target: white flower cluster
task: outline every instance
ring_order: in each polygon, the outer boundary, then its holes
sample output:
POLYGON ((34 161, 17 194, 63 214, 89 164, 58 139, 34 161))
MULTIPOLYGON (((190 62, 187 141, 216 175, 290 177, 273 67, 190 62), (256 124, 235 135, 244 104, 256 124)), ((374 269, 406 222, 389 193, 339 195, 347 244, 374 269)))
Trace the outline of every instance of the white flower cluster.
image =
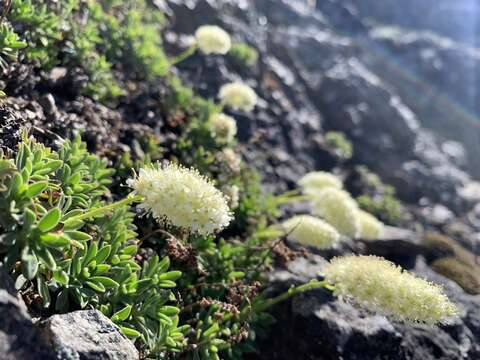
POLYGON ((237 127, 235 119, 222 113, 218 113, 212 115, 209 120, 212 136, 220 142, 225 143, 229 143, 235 138, 237 131, 237 127))
POLYGON ((372 215, 364 211, 359 209, 357 213, 360 225, 359 235, 358 235, 361 239, 368 240, 374 240, 378 239, 381 235, 384 227, 384 224, 372 215))
POLYGON ((360 209, 356 201, 351 197, 349 193, 343 190, 343 183, 338 177, 330 173, 323 171, 316 171, 305 174, 297 183, 302 187, 303 193, 311 197, 314 215, 321 217, 343 235, 351 237, 359 237, 367 240, 371 240, 379 238, 383 230, 383 224, 372 215, 360 209))
POLYGON ((316 195, 320 191, 326 188, 330 187, 338 189, 342 189, 343 185, 342 181, 336 176, 328 172, 322 171, 313 171, 315 172, 310 172, 303 176, 297 183, 303 188, 303 192, 306 194, 316 195))
POLYGON ((356 202, 353 200, 348 192, 330 187, 319 192, 314 201, 313 206, 313 213, 323 218, 330 224, 336 228, 341 234, 354 238, 358 235, 360 228, 360 224, 358 216, 358 208, 356 202))
POLYGON ((229 207, 232 209, 236 209, 239 205, 240 196, 239 193, 240 188, 236 185, 233 185, 229 186, 225 186, 222 188, 222 192, 224 193, 228 200, 229 207))
POLYGON ((186 229, 193 233, 208 235, 227 226, 232 221, 232 216, 227 204, 227 199, 208 179, 200 175, 197 170, 185 168, 175 164, 170 164, 164 167, 141 168, 137 177, 128 181, 128 185, 133 188, 135 193, 145 197, 140 207, 151 212, 157 220, 164 221, 178 227, 186 229))
POLYGON ((457 309, 449 300, 440 287, 416 277, 390 262, 382 258, 373 256, 346 256, 332 259, 324 269, 325 277, 330 283, 335 285, 334 293, 370 310, 378 313, 382 313, 401 321, 416 322, 421 322, 433 325, 434 324, 444 322, 457 314, 457 309))
POLYGON ((220 54, 224 55, 230 50, 231 46, 231 40, 229 34, 219 27, 214 25, 205 25, 198 28, 195 33, 196 42, 198 47, 203 53, 208 54, 220 54))
POLYGON ((257 96, 253 89, 247 85, 243 83, 239 82, 234 82, 221 86, 219 93, 219 97, 224 104, 228 105, 234 109, 237 110, 251 111, 255 106, 257 102, 257 96))
POLYGON ((330 248, 339 240, 339 233, 330 225, 322 220, 312 216, 306 215, 298 215, 287 220, 282 223, 282 227, 286 232, 289 239, 302 245, 311 246, 320 249, 330 248))

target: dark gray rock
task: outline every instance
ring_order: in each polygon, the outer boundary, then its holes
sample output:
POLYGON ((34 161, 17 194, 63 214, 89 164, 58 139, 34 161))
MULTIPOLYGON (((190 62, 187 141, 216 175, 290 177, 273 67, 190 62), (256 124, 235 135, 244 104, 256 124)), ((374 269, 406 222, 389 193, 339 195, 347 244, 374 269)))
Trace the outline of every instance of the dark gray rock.
POLYGON ((415 262, 418 255, 425 253, 425 249, 422 245, 422 237, 413 231, 396 227, 389 226, 385 226, 384 230, 380 238, 375 240, 366 240, 362 241, 364 246, 362 253, 367 254, 381 256, 398 264, 405 268, 409 269, 415 266, 415 262))
POLYGON ((42 323, 43 332, 45 337, 49 339, 59 359, 72 360, 135 360, 139 359, 139 354, 133 343, 121 333, 117 326, 112 323, 109 319, 100 312, 96 310, 80 310, 71 313, 55 315, 52 316, 42 323))
MULTIPOLYGON (((466 162, 470 171, 476 167, 478 149, 471 146, 465 151, 458 142, 461 136, 448 136, 459 131, 470 138, 468 144, 478 143, 480 132, 455 117, 457 113, 442 107, 442 123, 434 126, 434 122, 441 114, 426 114, 427 109, 438 109, 437 105, 420 103, 417 89, 402 86, 409 82, 380 63, 382 58, 371 46, 385 47, 368 21, 358 15, 354 5, 345 0, 317 1, 319 11, 315 12, 302 0, 263 0, 244 2, 196 0, 192 1, 171 0, 165 2, 171 9, 172 31, 182 34, 191 34, 198 25, 209 23, 221 25, 233 35, 236 41, 245 41, 257 48, 260 54, 258 66, 248 69, 239 68, 226 57, 196 55, 178 65, 180 75, 202 95, 215 98, 221 84, 236 79, 243 79, 253 86, 261 99, 254 114, 234 113, 238 121, 240 142, 245 143, 245 156, 248 163, 262 171, 267 182, 280 191, 293 186, 300 175, 314 169, 330 170, 339 163, 322 139, 325 130, 337 130, 345 132, 354 144, 354 163, 365 164, 381 176, 383 180, 395 186, 401 199, 414 204, 425 197, 436 203, 444 204, 457 215, 467 212, 475 203, 464 191, 471 182, 471 177, 465 172, 466 162), (440 134, 445 121, 449 129, 440 134)), ((179 52, 174 43, 170 43, 171 51, 179 52)), ((412 54, 419 48, 409 44, 412 54)), ((400 36, 409 37, 405 31, 400 36)))
POLYGON ((43 341, 40 331, 33 323, 27 312, 25 304, 15 290, 13 282, 8 273, 4 269, 0 264, 0 359, 5 360, 44 360, 55 359, 54 355, 47 343, 43 341))

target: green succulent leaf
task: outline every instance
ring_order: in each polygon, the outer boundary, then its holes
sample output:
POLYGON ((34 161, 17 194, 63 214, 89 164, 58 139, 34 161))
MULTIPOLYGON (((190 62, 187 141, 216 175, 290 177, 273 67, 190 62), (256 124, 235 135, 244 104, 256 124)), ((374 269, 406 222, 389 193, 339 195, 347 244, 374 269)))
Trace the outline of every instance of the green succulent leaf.
POLYGON ((40 181, 29 185, 25 192, 25 197, 29 198, 33 198, 37 196, 43 192, 48 186, 48 182, 46 181, 40 181))
POLYGON ((126 305, 125 307, 120 310, 116 312, 112 315, 111 320, 114 322, 118 322, 125 321, 130 315, 132 308, 132 306, 130 305, 126 305))
POLYGON ((53 279, 59 283, 63 285, 68 285, 69 281, 69 277, 68 275, 65 271, 57 269, 53 273, 53 279))
POLYGON ((61 210, 56 207, 54 207, 45 214, 41 219, 38 224, 38 229, 43 232, 47 232, 51 230, 57 226, 60 220, 61 216, 61 210))
POLYGON ((93 282, 102 284, 106 289, 115 288, 119 287, 119 283, 110 278, 105 276, 92 276, 91 278, 90 276, 90 281, 94 281, 93 282))
POLYGON ((33 254, 30 253, 22 256, 22 273, 25 277, 26 279, 31 280, 36 276, 38 269, 39 264, 38 261, 37 257, 33 254))
POLYGON ((78 231, 69 231, 65 232, 65 234, 72 239, 78 241, 85 241, 92 240, 92 236, 84 232, 78 231))
POLYGON ((66 235, 59 233, 61 234, 51 233, 48 233, 40 235, 40 241, 46 246, 54 248, 61 248, 70 245, 70 240, 66 235))
POLYGON ((34 248, 34 252, 37 257, 48 269, 52 271, 56 269, 56 262, 50 250, 44 247, 39 247, 35 249, 34 248))
POLYGON ((120 329, 124 335, 130 338, 136 338, 141 336, 141 333, 135 329, 123 326, 120 326, 120 329))
POLYGON ((96 291, 101 293, 105 292, 106 288, 105 287, 102 283, 98 282, 90 281, 86 281, 86 284, 91 288, 96 291))
POLYGON ((109 256, 112 248, 111 245, 107 245, 98 250, 98 251, 95 257, 95 260, 97 264, 100 264, 104 262, 109 256))
POLYGON ((43 277, 39 276, 38 278, 37 276, 37 286, 39 294, 42 298, 43 302, 43 306, 46 308, 50 306, 51 301, 50 292, 48 288, 47 284, 43 277))

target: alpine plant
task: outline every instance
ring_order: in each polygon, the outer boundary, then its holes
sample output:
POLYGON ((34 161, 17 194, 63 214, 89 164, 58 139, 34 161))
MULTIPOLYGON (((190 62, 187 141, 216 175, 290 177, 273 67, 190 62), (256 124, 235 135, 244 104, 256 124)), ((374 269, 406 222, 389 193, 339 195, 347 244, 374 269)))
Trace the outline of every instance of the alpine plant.
POLYGON ((227 203, 227 199, 223 193, 215 187, 211 181, 197 171, 171 163, 163 167, 157 166, 140 169, 138 176, 128 181, 128 185, 134 189, 134 193, 143 197, 140 207, 149 212, 159 221, 202 235, 208 235, 226 227, 233 218, 227 203))
POLYGON ((450 302, 439 286, 417 277, 403 270, 398 266, 382 258, 374 256, 351 256, 333 258, 324 270, 325 277, 334 287, 334 293, 370 311, 383 314, 399 321, 425 323, 431 325, 445 322, 458 313, 454 304, 450 302))

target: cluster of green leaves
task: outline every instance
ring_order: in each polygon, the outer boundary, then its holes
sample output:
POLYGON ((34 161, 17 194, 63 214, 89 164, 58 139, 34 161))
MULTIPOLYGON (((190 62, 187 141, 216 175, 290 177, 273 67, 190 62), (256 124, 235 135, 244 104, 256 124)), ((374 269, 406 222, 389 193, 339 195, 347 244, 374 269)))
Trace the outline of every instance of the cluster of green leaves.
POLYGON ((38 61, 44 67, 53 67, 58 61, 59 43, 63 41, 70 25, 69 21, 71 13, 78 6, 79 0, 66 0, 61 3, 54 6, 51 1, 43 0, 13 0, 10 12, 8 18, 15 28, 28 44, 25 52, 28 59, 38 61))
POLYGON ((9 24, 5 23, 0 23, 0 68, 4 70, 7 68, 8 64, 7 60, 11 60, 16 61, 18 54, 18 50, 25 48, 28 44, 24 41, 21 41, 19 37, 13 30, 9 24))
MULTIPOLYGON (((219 144, 212 135, 208 122, 212 114, 222 111, 219 106, 196 95, 171 73, 167 83, 171 89, 164 104, 168 122, 176 122, 179 139, 169 152, 169 158, 197 169, 214 180, 219 188, 235 185, 240 189, 239 205, 235 210, 235 221, 218 237, 201 237, 178 233, 174 234, 181 247, 191 249, 190 262, 172 256, 161 236, 150 236, 159 229, 149 216, 136 219, 126 203, 107 213, 100 210, 112 202, 109 187, 116 196, 125 195, 126 189, 116 186, 131 175, 131 170, 160 159, 161 152, 157 143, 148 139, 139 144, 146 154, 142 159, 132 159, 127 153, 120 157, 115 182, 112 186, 112 171, 97 157, 88 153, 80 139, 65 142, 57 152, 27 138, 20 146, 15 160, 4 158, 0 164, 0 242, 3 258, 24 295, 40 295, 47 313, 70 311, 77 308, 94 307, 103 312, 152 357, 165 358, 178 351, 182 358, 198 359, 241 358, 245 352, 254 351, 255 336, 263 333, 273 319, 263 311, 255 311, 264 274, 272 262, 272 247, 258 233, 265 229, 278 214, 276 198, 264 194, 258 174, 240 162, 232 168, 221 156, 225 148, 235 155, 234 144, 219 144), (137 233, 148 239, 142 246, 155 248, 156 254, 148 257, 141 251, 137 233)), ((110 101, 123 94, 115 74, 117 70, 133 79, 151 82, 167 74, 170 64, 162 49, 161 32, 164 16, 146 0, 48 1, 15 0, 9 18, 13 28, 29 43, 25 58, 45 70, 57 65, 83 69, 89 80, 84 92, 96 100, 110 101)), ((244 66, 251 66, 258 60, 256 51, 244 44, 235 44, 230 55, 244 66)))
POLYGON ((0 223, 1 229, 0 244, 4 265, 12 272, 17 287, 27 295, 31 293, 40 295, 45 311, 64 312, 79 308, 94 307, 99 309, 117 323, 127 336, 140 339, 150 352, 157 354, 167 351, 180 351, 184 345, 184 336, 189 326, 179 326, 179 310, 175 305, 176 300, 172 290, 176 285, 175 281, 182 275, 179 271, 168 271, 170 263, 168 257, 161 260, 156 255, 140 264, 136 258, 138 254, 137 235, 133 223, 134 215, 127 206, 116 207, 111 214, 96 211, 108 204, 109 193, 107 187, 110 183, 113 170, 108 168, 98 157, 89 153, 79 138, 64 143, 57 153, 30 139, 25 138, 19 148, 15 160, 2 157, 0 164, 0 223), (93 216, 84 217, 87 212, 93 216))
POLYGON ((325 134, 325 139, 328 145, 334 149, 337 153, 340 158, 346 160, 350 159, 353 155, 353 148, 352 144, 346 137, 343 132, 330 131, 325 134))
POLYGON ((357 202, 362 209, 374 215, 382 221, 388 224, 393 225, 398 224, 402 217, 402 213, 404 213, 404 209, 400 201, 397 199, 395 190, 392 186, 384 184, 378 176, 370 171, 365 166, 359 166, 357 169, 361 177, 362 182, 366 188, 366 193, 357 197, 357 202))
POLYGON ((169 62, 162 48, 161 30, 164 23, 164 14, 152 7, 144 0, 137 0, 128 2, 90 1, 88 7, 92 22, 97 26, 102 39, 99 48, 103 51, 110 62, 123 64, 144 78, 151 79, 160 76, 165 76, 169 69, 169 62))
POLYGON ((234 43, 231 48, 228 54, 238 65, 246 67, 254 66, 258 60, 258 53, 255 49, 248 45, 244 43, 234 43))
POLYGON ((82 68, 89 80, 83 92, 96 100, 110 102, 124 93, 113 72, 114 68, 120 66, 132 71, 132 75, 151 80, 167 74, 169 69, 169 62, 163 50, 160 30, 164 22, 163 13, 153 7, 146 0, 137 0, 126 2, 105 0, 97 2, 93 1, 68 0, 59 2, 48 0, 13 0, 12 7, 7 17, 13 28, 8 25, 3 24, 0 34, 0 54, 15 60, 17 50, 26 46, 25 53, 28 61, 37 62, 44 70, 59 65, 82 68), (21 41, 17 34, 21 34, 21 41))

